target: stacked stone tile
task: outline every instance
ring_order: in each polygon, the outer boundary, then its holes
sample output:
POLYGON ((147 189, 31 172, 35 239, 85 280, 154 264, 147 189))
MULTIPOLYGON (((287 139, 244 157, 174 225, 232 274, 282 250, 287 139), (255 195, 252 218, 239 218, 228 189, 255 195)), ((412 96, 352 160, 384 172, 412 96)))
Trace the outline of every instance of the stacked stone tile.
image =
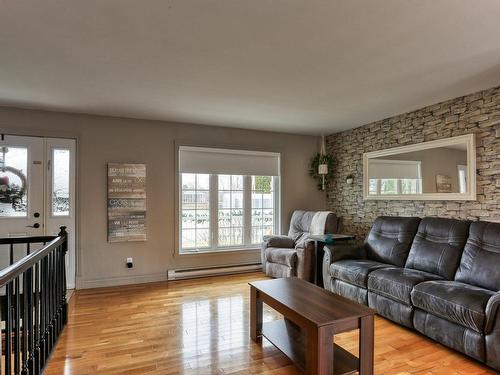
POLYGON ((469 95, 449 100, 417 110, 368 124, 355 129, 334 134, 327 137, 327 149, 336 159, 333 181, 327 192, 328 207, 342 217, 343 231, 356 234, 359 241, 364 238, 375 218, 381 215, 420 216, 435 216, 500 222, 500 86, 469 95), (362 193, 362 156, 364 152, 373 151, 467 134, 476 133, 477 187, 477 201, 364 201, 362 193), (354 175, 354 182, 351 186, 345 182, 348 175, 354 175))

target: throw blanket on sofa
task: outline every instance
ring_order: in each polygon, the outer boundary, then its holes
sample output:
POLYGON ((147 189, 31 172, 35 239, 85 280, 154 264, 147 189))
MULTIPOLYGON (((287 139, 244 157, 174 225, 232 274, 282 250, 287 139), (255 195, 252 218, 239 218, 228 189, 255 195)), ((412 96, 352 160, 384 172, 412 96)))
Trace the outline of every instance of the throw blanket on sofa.
POLYGON ((313 235, 323 235, 325 230, 326 221, 329 214, 333 212, 329 211, 318 211, 313 217, 311 222, 310 229, 310 234, 313 235))

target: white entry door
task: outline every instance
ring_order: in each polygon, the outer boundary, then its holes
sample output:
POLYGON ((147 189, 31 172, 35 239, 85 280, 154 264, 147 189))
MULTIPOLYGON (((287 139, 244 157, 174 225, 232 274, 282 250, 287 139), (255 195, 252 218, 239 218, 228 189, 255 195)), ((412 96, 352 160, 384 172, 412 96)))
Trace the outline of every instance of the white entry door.
MULTIPOLYGON (((60 226, 66 226, 69 236, 67 263, 67 278, 68 288, 74 288, 75 282, 75 140, 69 139, 0 135, 0 237, 52 235, 57 234, 60 226)), ((0 252, 0 269, 9 264, 3 248, 0 252)), ((15 261, 25 255, 25 251, 18 248, 15 252, 15 261)))

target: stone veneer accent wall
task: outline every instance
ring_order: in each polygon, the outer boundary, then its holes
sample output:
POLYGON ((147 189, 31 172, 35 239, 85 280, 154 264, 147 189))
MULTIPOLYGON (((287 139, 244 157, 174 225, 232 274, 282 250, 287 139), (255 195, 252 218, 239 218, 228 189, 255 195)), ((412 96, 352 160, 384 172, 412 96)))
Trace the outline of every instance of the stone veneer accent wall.
POLYGON ((356 234, 359 240, 363 239, 377 216, 384 215, 413 216, 437 216, 475 220, 500 221, 500 86, 469 95, 449 100, 414 111, 371 123, 354 129, 330 135, 326 138, 327 142, 327 152, 331 153, 336 159, 333 182, 327 192, 327 207, 342 218, 343 232, 356 234), (362 154, 367 152, 462 135, 476 133, 477 171, 477 201, 364 201, 362 193, 362 154), (354 183, 348 186, 345 181, 348 175, 354 175, 354 183))

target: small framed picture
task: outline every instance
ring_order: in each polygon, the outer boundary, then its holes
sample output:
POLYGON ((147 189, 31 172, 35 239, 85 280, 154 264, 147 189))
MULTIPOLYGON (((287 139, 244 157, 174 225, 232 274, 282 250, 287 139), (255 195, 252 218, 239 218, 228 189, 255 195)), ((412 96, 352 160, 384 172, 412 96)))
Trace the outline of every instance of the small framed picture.
POLYGON ((437 193, 452 193, 451 177, 446 175, 437 174, 436 177, 436 189, 437 193))

